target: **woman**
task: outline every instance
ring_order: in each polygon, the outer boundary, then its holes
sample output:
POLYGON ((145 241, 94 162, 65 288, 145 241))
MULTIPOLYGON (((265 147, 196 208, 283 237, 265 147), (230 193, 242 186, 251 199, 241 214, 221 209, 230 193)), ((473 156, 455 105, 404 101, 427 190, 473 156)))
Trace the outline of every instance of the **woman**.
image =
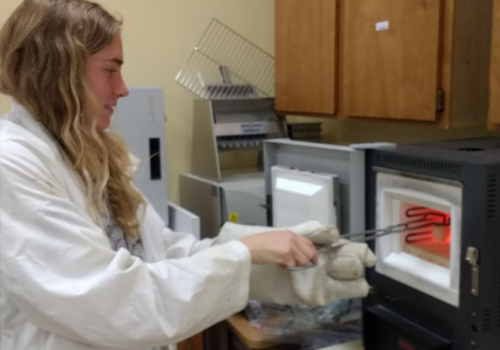
MULTIPOLYGON (((124 61, 120 33, 121 23, 96 4, 83 0, 25 0, 10 17, 0 32, 0 92, 14 97, 13 109, 0 121, 1 277, 1 349, 145 349, 171 344, 197 333, 245 307, 252 289, 250 278, 252 264, 275 264, 282 274, 280 265, 295 266, 317 261, 318 255, 311 240, 286 230, 248 235, 265 229, 240 230, 231 226, 216 240, 197 241, 190 235, 171 232, 132 184, 133 171, 129 156, 119 136, 106 131, 118 99, 129 94, 121 76, 121 67, 124 61)), ((324 243, 333 243, 338 237, 332 228, 314 225, 303 230, 304 235, 328 235, 324 243)), ((364 289, 351 294, 366 294, 365 281, 358 278, 364 289)))

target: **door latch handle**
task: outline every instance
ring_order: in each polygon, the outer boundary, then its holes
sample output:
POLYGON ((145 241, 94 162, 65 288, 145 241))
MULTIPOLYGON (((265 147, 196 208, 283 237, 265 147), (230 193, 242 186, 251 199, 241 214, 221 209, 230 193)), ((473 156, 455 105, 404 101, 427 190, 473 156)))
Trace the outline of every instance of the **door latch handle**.
POLYGON ((468 247, 467 250, 465 259, 471 266, 471 294, 475 296, 479 296, 479 267, 478 263, 479 259, 479 253, 476 247, 468 247))

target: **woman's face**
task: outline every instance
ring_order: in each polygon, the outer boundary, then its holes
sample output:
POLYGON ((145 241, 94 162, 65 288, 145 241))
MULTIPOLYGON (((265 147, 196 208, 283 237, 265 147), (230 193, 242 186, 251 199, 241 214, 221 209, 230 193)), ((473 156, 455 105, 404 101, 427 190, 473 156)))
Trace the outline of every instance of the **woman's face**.
POLYGON ((123 64, 123 54, 122 43, 120 35, 116 34, 111 42, 101 50, 91 56, 87 63, 87 73, 91 88, 97 99, 101 111, 98 123, 98 128, 104 130, 109 126, 111 117, 118 100, 121 97, 127 96, 129 92, 123 80, 121 73, 121 68, 123 64))

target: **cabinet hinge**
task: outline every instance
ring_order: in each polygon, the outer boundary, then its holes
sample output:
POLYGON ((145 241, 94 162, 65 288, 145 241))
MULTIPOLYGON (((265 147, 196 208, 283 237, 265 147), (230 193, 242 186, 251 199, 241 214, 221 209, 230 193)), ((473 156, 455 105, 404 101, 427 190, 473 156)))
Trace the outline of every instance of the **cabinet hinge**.
POLYGON ((443 89, 439 89, 437 90, 436 99, 436 108, 437 112, 443 112, 445 107, 445 92, 443 89))

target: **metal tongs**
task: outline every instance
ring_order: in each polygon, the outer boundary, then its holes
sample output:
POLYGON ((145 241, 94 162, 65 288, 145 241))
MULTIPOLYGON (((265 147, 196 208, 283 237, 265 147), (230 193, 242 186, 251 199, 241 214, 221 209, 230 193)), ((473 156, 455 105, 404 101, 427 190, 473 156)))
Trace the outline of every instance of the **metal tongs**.
MULTIPOLYGON (((354 237, 362 237, 362 239, 355 240, 355 242, 366 242, 374 240, 387 235, 420 229, 423 228, 435 226, 450 226, 450 219, 444 214, 437 212, 428 211, 419 214, 417 210, 428 209, 423 207, 415 207, 407 210, 406 215, 407 218, 421 216, 418 218, 394 225, 388 226, 385 228, 373 229, 362 232, 356 233, 341 234, 339 238, 348 240, 354 237), (432 217, 438 217, 441 221, 427 221, 432 217)), ((352 242, 339 242, 333 245, 323 247, 318 250, 318 254, 334 250, 352 242)), ((308 265, 291 267, 287 266, 286 268, 292 271, 304 270, 315 267, 316 263, 311 262, 308 265)), ((417 232, 412 235, 419 235, 428 234, 428 232, 417 232)), ((411 243, 408 239, 407 243, 411 243)))

